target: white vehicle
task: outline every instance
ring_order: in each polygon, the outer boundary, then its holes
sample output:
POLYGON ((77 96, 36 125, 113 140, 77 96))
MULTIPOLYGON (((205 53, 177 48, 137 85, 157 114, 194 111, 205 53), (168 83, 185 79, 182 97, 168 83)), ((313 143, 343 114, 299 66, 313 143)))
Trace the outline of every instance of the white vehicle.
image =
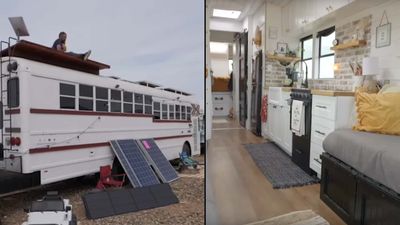
POLYGON ((49 192, 43 199, 36 201, 32 202, 31 207, 25 210, 28 214, 28 220, 21 225, 77 225, 77 220, 76 216, 72 212, 72 205, 70 205, 68 199, 63 199, 59 196, 58 196, 57 192, 49 192))
POLYGON ((198 117, 192 114, 192 108, 199 108, 194 97, 187 93, 147 82, 132 82, 120 79, 98 75, 100 70, 110 66, 89 60, 85 61, 37 44, 25 41, 21 41, 8 50, 3 50, 1 65, 2 72, 1 97, 3 104, 2 140, 4 150, 0 152, 0 169, 21 173, 31 186, 45 184, 99 172, 100 166, 116 164, 114 155, 109 145, 109 140, 154 138, 168 160, 179 158, 179 152, 185 151, 190 155, 200 154, 200 148, 194 147, 192 121, 198 117))

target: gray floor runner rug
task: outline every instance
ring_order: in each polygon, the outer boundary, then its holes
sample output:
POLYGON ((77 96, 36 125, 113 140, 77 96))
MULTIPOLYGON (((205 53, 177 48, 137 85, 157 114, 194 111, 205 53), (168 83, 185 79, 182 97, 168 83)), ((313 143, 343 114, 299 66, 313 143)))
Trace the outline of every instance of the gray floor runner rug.
POLYGON ((271 183, 274 189, 278 189, 294 187, 301 186, 318 183, 318 179, 307 174, 302 169, 292 162, 290 157, 281 150, 278 146, 273 143, 267 142, 268 143, 256 144, 246 144, 245 148, 250 154, 253 159, 262 172, 271 183))

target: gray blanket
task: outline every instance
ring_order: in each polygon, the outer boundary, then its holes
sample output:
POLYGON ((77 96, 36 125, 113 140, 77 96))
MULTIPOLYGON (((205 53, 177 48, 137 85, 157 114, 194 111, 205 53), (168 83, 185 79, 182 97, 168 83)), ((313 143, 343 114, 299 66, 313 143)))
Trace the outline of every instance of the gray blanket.
POLYGON ((365 175, 390 188, 400 194, 400 136, 386 135, 373 133, 353 131, 348 129, 344 129, 342 130, 336 130, 327 136, 323 143, 323 147, 325 151, 349 165, 365 175))

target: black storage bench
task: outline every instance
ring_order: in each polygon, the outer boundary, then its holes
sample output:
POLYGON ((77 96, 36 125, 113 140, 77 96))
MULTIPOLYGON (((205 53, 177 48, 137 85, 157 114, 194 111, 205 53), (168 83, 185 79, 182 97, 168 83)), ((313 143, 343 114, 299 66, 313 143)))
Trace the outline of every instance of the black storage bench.
POLYGON ((400 195, 391 189, 364 175, 342 161, 327 153, 321 154, 322 164, 322 171, 321 178, 320 199, 324 202, 348 224, 353 225, 400 225, 400 195))

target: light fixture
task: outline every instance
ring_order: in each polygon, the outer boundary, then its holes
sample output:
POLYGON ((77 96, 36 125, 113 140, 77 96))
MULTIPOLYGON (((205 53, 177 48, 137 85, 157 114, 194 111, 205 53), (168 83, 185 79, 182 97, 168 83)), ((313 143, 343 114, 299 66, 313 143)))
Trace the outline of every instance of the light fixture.
POLYGON ((234 19, 238 19, 241 13, 241 11, 231 10, 214 9, 213 12, 213 17, 218 17, 234 19))
POLYGON ((363 72, 362 72, 364 79, 363 83, 363 87, 367 92, 372 93, 376 93, 378 90, 377 86, 376 75, 379 75, 379 58, 377 57, 367 57, 363 59, 362 63, 363 67, 362 68, 363 72))
POLYGON ((224 54, 228 52, 228 43, 218 42, 210 42, 210 52, 213 53, 220 54, 224 54))

